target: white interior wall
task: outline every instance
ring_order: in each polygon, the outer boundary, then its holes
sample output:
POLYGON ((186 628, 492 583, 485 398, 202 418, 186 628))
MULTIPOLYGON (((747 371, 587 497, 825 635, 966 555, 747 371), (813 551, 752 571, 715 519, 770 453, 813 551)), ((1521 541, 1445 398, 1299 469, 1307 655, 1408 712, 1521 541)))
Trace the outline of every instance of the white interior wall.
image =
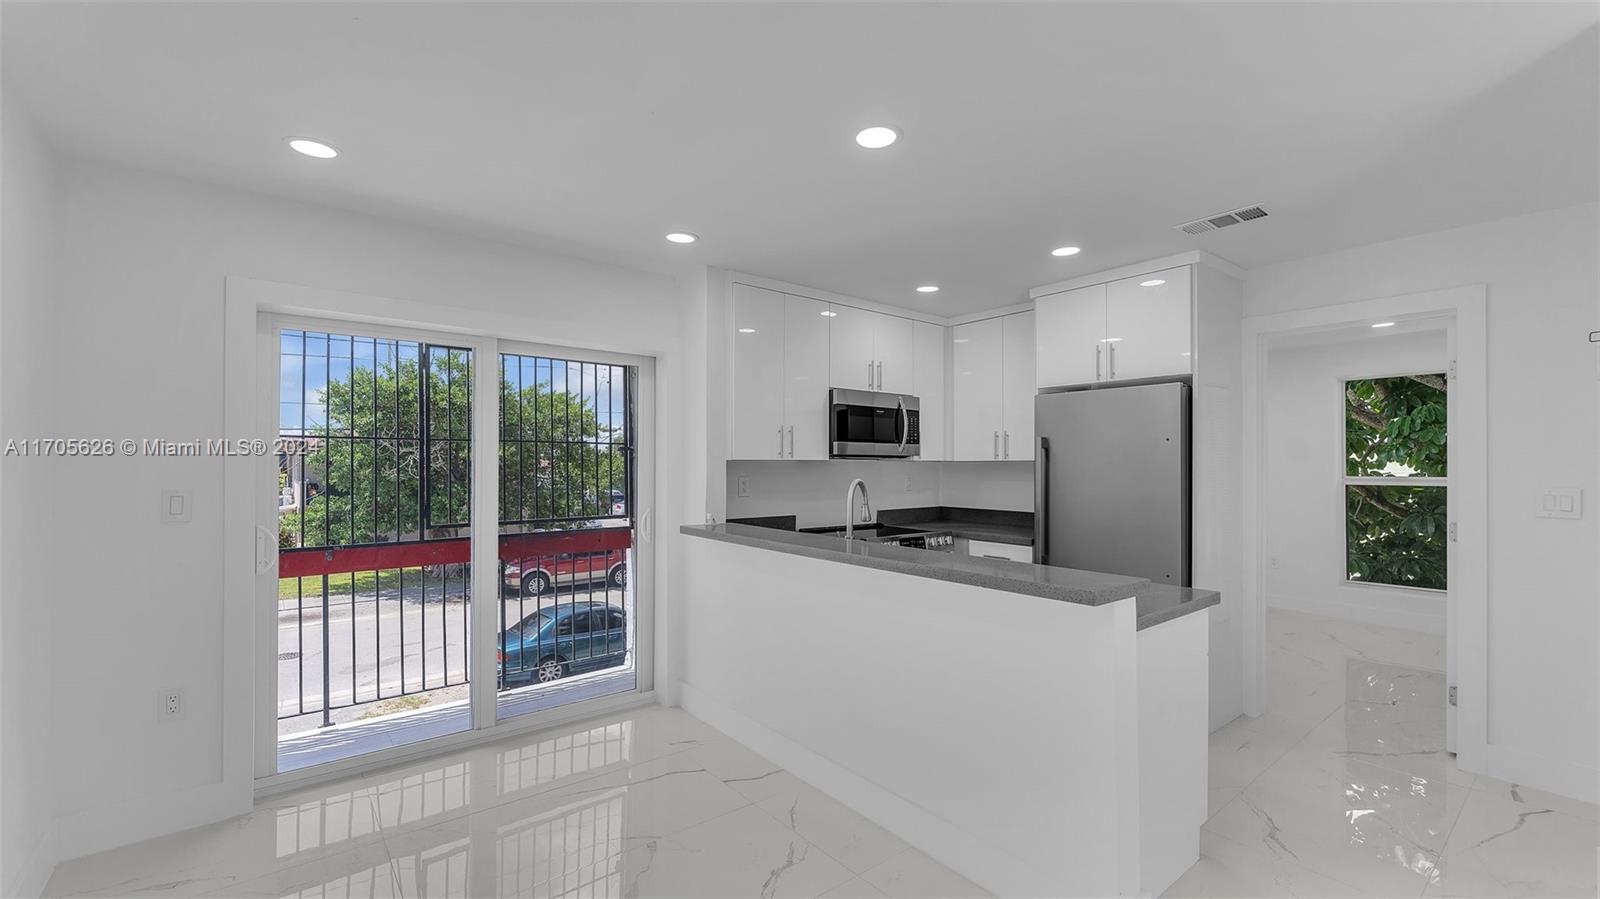
POLYGON ((1352 378, 1448 370, 1447 334, 1442 328, 1425 332, 1363 338, 1334 345, 1289 347, 1269 352, 1265 396, 1266 516, 1262 526, 1267 538, 1266 601, 1271 605, 1363 622, 1445 634, 1446 598, 1437 592, 1347 582, 1344 567, 1343 412, 1343 380, 1352 378))
POLYGON ((858 476, 867 484, 873 510, 937 506, 1029 511, 1033 508, 1033 466, 1031 462, 929 462, 906 460, 839 460, 817 461, 739 460, 726 463, 727 513, 729 517, 795 514, 799 528, 843 523, 845 488, 858 476), (739 496, 739 479, 744 478, 749 496, 739 496))
MULTIPOLYGON (((58 296, 64 331, 45 368, 57 382, 59 433, 183 439, 222 435, 223 279, 235 275, 525 317, 526 334, 551 343, 656 355, 660 409, 658 534, 684 520, 683 493, 700 463, 683 456, 688 440, 678 423, 704 420, 702 385, 692 385, 683 348, 697 316, 692 286, 651 274, 175 178, 74 161, 60 166, 58 296)), ((62 858, 150 836, 147 809, 161 798, 215 783, 223 774, 220 635, 222 460, 117 458, 66 464, 56 491, 55 571, 72 571, 83 588, 57 613, 71 626, 49 650, 56 701, 44 715, 53 725, 54 788, 61 821, 62 858), (154 527, 160 490, 171 486, 193 492, 192 523, 154 527), (184 721, 158 726, 153 711, 155 692, 166 685, 184 688, 190 708, 184 721), (100 533, 118 535, 85 555, 79 535, 86 522, 100 533), (117 751, 108 752, 103 735, 117 734, 117 751)), ((682 578, 670 553, 663 556, 659 610, 671 618, 669 592, 682 578)))
MULTIPOLYGON (((0 461, 0 671, 0 896, 38 895, 53 869, 56 847, 51 780, 41 773, 51 769, 52 684, 42 673, 51 666, 51 612, 57 588, 68 584, 50 565, 55 462, 6 454, 0 461)), ((56 323, 52 299, 54 166, 48 150, 13 96, 0 96, 0 442, 56 436, 51 372, 56 323)))
POLYGON ((1597 760, 1596 565, 1596 455, 1595 348, 1586 342, 1600 292, 1598 208, 1590 203, 1252 269, 1245 284, 1246 315, 1308 308, 1475 283, 1487 284, 1489 465, 1488 714, 1490 773, 1503 778, 1594 798, 1597 760), (1581 521, 1535 518, 1536 496, 1552 485, 1583 487, 1590 501, 1581 521))

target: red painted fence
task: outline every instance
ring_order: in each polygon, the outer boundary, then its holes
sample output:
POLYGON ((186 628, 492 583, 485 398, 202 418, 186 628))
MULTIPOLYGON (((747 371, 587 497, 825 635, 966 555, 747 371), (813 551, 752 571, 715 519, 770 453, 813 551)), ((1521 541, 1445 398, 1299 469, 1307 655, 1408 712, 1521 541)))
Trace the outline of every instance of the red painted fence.
MULTIPOLYGON (((470 537, 454 538, 336 548, 297 548, 279 550, 279 577, 283 578, 451 564, 464 564, 470 562, 470 537)), ((501 535, 499 539, 499 558, 504 561, 569 553, 579 554, 623 550, 631 547, 632 529, 627 527, 501 535)))

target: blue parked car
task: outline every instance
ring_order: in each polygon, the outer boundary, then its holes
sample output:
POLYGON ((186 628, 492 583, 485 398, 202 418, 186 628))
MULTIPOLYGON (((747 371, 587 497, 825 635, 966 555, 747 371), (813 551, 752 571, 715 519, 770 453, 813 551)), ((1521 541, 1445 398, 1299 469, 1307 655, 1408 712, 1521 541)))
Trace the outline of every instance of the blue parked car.
POLYGON ((536 611, 505 631, 498 661, 500 681, 505 686, 556 681, 571 674, 620 666, 625 662, 627 616, 623 608, 599 602, 558 605, 536 611))

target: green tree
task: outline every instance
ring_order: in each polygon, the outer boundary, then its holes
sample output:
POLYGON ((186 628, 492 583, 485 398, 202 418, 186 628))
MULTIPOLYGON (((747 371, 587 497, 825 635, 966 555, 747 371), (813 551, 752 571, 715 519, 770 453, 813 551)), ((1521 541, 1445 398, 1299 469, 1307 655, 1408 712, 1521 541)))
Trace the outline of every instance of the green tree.
MULTIPOLYGON (((330 381, 315 399, 327 409, 323 426, 308 428, 306 454, 289 460, 291 465, 303 465, 308 499, 302 512, 287 512, 279 518, 283 545, 330 546, 457 535, 470 519, 470 437, 471 361, 469 351, 425 347, 427 434, 424 440, 422 363, 379 348, 376 366, 352 365, 349 376, 330 381)), ((626 455, 619 445, 623 437, 601 423, 591 398, 559 388, 549 378, 519 391, 502 377, 500 465, 502 520, 539 520, 538 528, 572 528, 611 512, 611 489, 621 489, 627 482, 626 455)))
MULTIPOLYGON (((1346 475, 1357 477, 1396 475, 1443 477, 1447 475, 1447 380, 1442 374, 1346 381, 1346 475)), ((1440 589, 1446 588, 1447 530, 1446 491, 1444 487, 1411 485, 1398 476, 1393 485, 1346 485, 1348 574, 1352 580, 1440 589)))

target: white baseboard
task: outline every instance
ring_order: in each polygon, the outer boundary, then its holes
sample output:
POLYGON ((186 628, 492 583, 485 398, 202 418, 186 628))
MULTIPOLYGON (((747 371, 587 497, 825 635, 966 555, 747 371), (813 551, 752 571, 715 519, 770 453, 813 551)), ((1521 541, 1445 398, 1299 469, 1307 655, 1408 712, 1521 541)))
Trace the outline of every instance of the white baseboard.
POLYGON ((1042 896, 1055 894, 1054 880, 1015 856, 985 843, 946 820, 731 709, 685 682, 677 688, 685 710, 784 768, 796 776, 878 824, 946 866, 999 896, 1042 896))
POLYGON ((254 807, 250 782, 232 783, 224 781, 199 786, 154 798, 144 797, 106 804, 61 816, 59 820, 59 861, 64 861, 247 814, 254 807))
POLYGON ((26 861, 15 870, 9 882, 4 885, 4 897, 37 897, 42 895, 55 869, 55 832, 53 827, 47 825, 37 828, 37 838, 26 854, 26 861))
POLYGON ((1591 803, 1600 802, 1600 771, 1594 768, 1554 759, 1492 742, 1485 747, 1486 774, 1495 778, 1591 803))
POLYGON ((1278 607, 1338 619, 1380 626, 1393 627, 1442 636, 1446 634, 1446 619, 1442 602, 1437 614, 1401 610, 1328 600, 1278 594, 1267 595, 1267 607, 1278 607))

